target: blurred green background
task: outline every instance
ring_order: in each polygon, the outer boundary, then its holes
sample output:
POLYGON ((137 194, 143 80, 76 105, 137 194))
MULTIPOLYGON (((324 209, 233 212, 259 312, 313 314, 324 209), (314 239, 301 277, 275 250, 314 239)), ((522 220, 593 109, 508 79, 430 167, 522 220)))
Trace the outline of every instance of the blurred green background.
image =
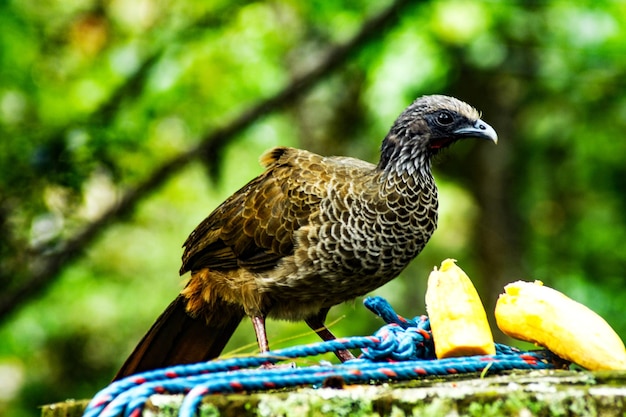
MULTIPOLYGON (((518 279, 539 279, 593 308, 625 337, 626 198, 626 1, 399 1, 382 26, 366 26, 360 41, 328 58, 328 53, 351 39, 368 19, 381 13, 391 1, 227 1, 157 0, 61 1, 0 1, 0 415, 38 416, 37 406, 70 398, 88 398, 105 385, 145 331, 184 284, 178 273, 183 240, 221 201, 261 171, 257 161, 263 151, 275 145, 297 146, 324 154, 349 155, 376 162, 380 143, 396 116, 418 95, 436 93, 454 95, 476 106, 501 137, 497 148, 483 142, 460 143, 437 159, 434 170, 440 190, 440 224, 429 246, 401 276, 375 293, 387 297, 402 315, 424 314, 423 298, 427 273, 445 257, 455 257, 477 285, 490 316, 503 284, 518 279), (283 99, 256 108, 261 116, 241 124, 244 112, 290 87, 283 99), (300 78, 328 60, 333 64, 303 84, 300 78)), ((381 324, 356 301, 331 310, 332 329, 341 336, 372 334, 381 324)), ((268 329, 271 345, 277 348, 316 339, 303 323, 271 322, 268 329)), ((252 327, 245 320, 226 350, 255 351, 252 327)))

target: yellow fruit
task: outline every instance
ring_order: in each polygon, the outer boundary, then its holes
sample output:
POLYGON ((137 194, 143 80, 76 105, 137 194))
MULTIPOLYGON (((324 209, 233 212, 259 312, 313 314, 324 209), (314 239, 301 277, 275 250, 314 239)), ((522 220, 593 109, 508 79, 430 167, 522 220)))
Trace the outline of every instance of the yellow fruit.
POLYGON ((456 265, 455 260, 445 259, 438 270, 436 266, 429 276, 426 297, 426 305, 435 346, 435 353, 438 358, 462 356, 495 354, 495 346, 484 308, 477 292, 471 281, 461 268, 456 265))
POLYGON ((495 314, 498 327, 506 334, 514 338, 535 343, 544 347, 561 357, 590 370, 626 370, 626 350, 621 339, 603 318, 585 306, 573 300, 556 290, 545 286, 540 281, 530 282, 518 281, 505 286, 505 293, 500 295, 496 305, 495 314))

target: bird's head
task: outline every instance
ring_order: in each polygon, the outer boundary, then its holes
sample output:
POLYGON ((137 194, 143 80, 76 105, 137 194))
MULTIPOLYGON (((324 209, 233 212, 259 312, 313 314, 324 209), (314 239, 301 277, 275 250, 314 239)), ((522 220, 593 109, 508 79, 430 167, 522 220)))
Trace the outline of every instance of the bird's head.
POLYGON ((479 112, 467 103, 452 97, 441 95, 430 95, 421 97, 414 101, 397 119, 383 142, 379 167, 383 167, 393 162, 414 163, 418 168, 429 167, 430 159, 441 150, 460 140, 470 138, 486 139, 496 143, 498 138, 494 129, 480 118, 479 112))

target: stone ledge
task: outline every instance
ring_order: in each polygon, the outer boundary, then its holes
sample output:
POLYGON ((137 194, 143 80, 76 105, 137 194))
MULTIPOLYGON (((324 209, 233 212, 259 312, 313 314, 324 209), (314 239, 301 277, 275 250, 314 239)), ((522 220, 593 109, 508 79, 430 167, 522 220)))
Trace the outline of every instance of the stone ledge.
MULTIPOLYGON (((626 372, 582 372, 553 371, 516 371, 506 374, 482 378, 478 375, 428 378, 397 384, 367 385, 349 385, 342 388, 305 388, 264 393, 216 395, 207 396, 201 405, 200 416, 283 416, 287 417, 316 416, 426 416, 430 417, 445 416, 604 416, 609 417, 626 415, 626 372)), ((153 395, 144 408, 143 416, 176 416, 182 400, 182 395, 153 395)), ((42 417, 79 417, 87 403, 72 401, 43 407, 42 417)))

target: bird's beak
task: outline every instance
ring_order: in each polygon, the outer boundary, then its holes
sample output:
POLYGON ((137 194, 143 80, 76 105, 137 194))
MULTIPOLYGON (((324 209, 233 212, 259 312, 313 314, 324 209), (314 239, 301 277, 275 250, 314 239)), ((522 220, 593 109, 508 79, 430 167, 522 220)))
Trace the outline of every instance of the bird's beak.
POLYGON ((457 137, 464 138, 477 138, 490 140, 497 144, 498 139, 496 131, 488 124, 482 120, 478 119, 473 126, 457 129, 454 133, 457 137))

